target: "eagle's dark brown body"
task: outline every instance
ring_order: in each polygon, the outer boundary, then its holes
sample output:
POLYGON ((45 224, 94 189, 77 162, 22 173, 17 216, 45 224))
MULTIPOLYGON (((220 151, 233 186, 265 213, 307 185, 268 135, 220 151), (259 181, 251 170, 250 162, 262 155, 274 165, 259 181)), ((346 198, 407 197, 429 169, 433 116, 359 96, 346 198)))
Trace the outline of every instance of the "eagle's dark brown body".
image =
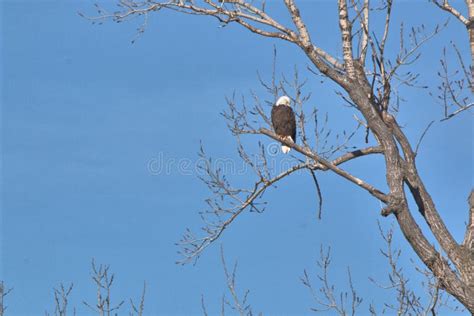
POLYGON ((286 137, 290 136, 293 142, 296 142, 296 124, 295 115, 291 107, 286 105, 280 104, 282 105, 277 105, 273 106, 271 113, 272 124, 275 132, 278 136, 286 137))

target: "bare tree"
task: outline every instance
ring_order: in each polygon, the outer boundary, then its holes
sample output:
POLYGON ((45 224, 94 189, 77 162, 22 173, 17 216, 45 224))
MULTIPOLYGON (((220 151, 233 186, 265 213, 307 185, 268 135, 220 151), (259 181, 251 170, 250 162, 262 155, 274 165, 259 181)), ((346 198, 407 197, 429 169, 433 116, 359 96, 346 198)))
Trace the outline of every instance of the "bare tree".
MULTIPOLYGON (((441 25, 428 32, 422 27, 412 28, 408 31, 401 25, 399 50, 394 58, 385 51, 391 32, 392 0, 376 1, 375 5, 368 0, 337 0, 342 59, 330 54, 313 41, 295 0, 281 1, 291 18, 291 25, 286 25, 272 17, 264 1, 228 0, 180 0, 158 1, 118 0, 119 10, 109 14, 104 8, 97 6, 98 15, 90 20, 112 20, 119 22, 138 16, 145 18, 139 33, 144 30, 149 15, 164 10, 173 10, 184 14, 212 16, 222 24, 236 23, 256 34, 289 42, 300 48, 314 68, 312 72, 330 79, 341 88, 339 95, 355 111, 358 123, 366 126, 366 131, 375 137, 371 145, 350 150, 343 146, 331 153, 334 157, 322 153, 317 135, 307 133, 307 112, 301 110, 298 116, 301 143, 297 144, 281 138, 272 131, 265 107, 267 103, 256 97, 250 102, 243 98, 239 105, 235 98, 228 99, 229 109, 224 116, 238 143, 239 156, 255 171, 257 179, 250 189, 234 188, 220 169, 213 169, 211 158, 202 168, 208 176, 204 180, 216 197, 208 200, 209 210, 203 214, 205 236, 197 236, 188 230, 182 240, 184 263, 196 259, 208 245, 217 240, 235 219, 245 211, 261 212, 265 205, 259 201, 265 191, 282 179, 300 170, 323 172, 331 172, 361 188, 383 204, 382 216, 394 216, 405 238, 426 267, 435 276, 439 287, 452 295, 472 313, 474 312, 474 209, 471 204, 464 242, 458 242, 447 228, 417 169, 416 156, 418 146, 410 142, 397 118, 400 97, 398 86, 418 86, 418 74, 401 71, 420 58, 420 48, 447 25, 441 25), (256 154, 249 153, 240 142, 240 137, 247 134, 262 135, 293 148, 301 157, 292 156, 297 163, 278 173, 269 167, 267 155, 261 144, 256 154), (385 192, 342 168, 341 164, 373 154, 383 155, 386 169, 377 171, 385 176, 388 188, 385 192), (409 197, 413 199, 429 231, 423 231, 413 216, 408 203, 409 197), (372 22, 373 14, 383 14, 385 22, 380 30, 374 29, 372 22), (438 243, 434 246, 426 237, 432 233, 438 243)), ((448 62, 443 63, 441 100, 445 108, 444 119, 449 119, 473 107, 469 95, 464 93, 472 88, 472 76, 467 75, 467 67, 459 54, 460 74, 465 79, 452 79, 448 62)), ((432 1, 466 25, 472 49, 474 44, 472 23, 474 12, 474 3, 470 0, 466 0, 469 17, 465 17, 446 1, 432 1)), ((286 91, 292 85, 284 80, 267 85, 271 95, 286 91)), ((301 87, 296 86, 291 97, 295 103, 303 109, 304 98, 301 94, 301 87)), ((314 111, 313 121, 318 121, 318 113, 314 111)), ((274 97, 266 101, 270 104, 275 101, 274 97)))

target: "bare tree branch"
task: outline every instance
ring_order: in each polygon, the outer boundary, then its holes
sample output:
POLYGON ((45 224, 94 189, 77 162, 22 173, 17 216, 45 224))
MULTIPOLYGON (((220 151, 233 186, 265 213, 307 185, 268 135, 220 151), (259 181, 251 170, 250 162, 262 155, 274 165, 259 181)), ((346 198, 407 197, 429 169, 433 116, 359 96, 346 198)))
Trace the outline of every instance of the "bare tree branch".
MULTIPOLYGON (((388 196, 373 186, 345 171, 339 168, 335 164, 324 159, 320 157, 316 154, 294 143, 289 140, 280 137, 273 132, 269 130, 265 129, 260 129, 259 133, 263 134, 269 137, 282 143, 287 146, 292 148, 306 156, 312 159, 317 163, 327 170, 330 170, 342 177, 350 181, 369 192, 372 195, 383 202, 388 202, 388 196)), ((357 156, 354 153, 353 158, 357 156)))
POLYGON ((347 0, 338 0, 339 18, 339 25, 341 32, 342 44, 343 56, 346 70, 349 78, 353 79, 355 75, 353 56, 352 43, 352 27, 348 15, 347 0))
MULTIPOLYGON (((388 281, 380 282, 372 277, 368 279, 379 288, 389 291, 395 291, 395 302, 388 301, 383 304, 382 314, 384 314, 386 309, 394 312, 398 315, 437 315, 441 310, 441 308, 446 308, 453 312, 460 311, 458 307, 449 305, 449 298, 444 298, 444 293, 438 280, 430 270, 420 269, 415 264, 414 268, 422 275, 424 279, 421 283, 422 287, 425 288, 424 295, 411 288, 412 282, 406 276, 402 267, 400 266, 399 261, 402 253, 400 249, 395 248, 393 239, 394 233, 393 226, 385 232, 378 222, 379 231, 381 236, 385 243, 385 248, 380 250, 383 257, 385 257, 389 266, 388 281)), ((375 316, 375 306, 371 305, 370 309, 375 316)))
POLYGON ((469 223, 468 223, 463 243, 463 245, 469 249, 474 250, 474 190, 472 190, 468 198, 469 210, 469 223))
POLYGON ((351 273, 349 268, 347 269, 348 275, 348 281, 350 292, 344 291, 346 292, 335 293, 335 286, 329 282, 329 270, 331 262, 331 249, 329 246, 325 252, 322 246, 320 248, 320 256, 317 265, 321 272, 316 276, 321 286, 316 290, 313 286, 308 273, 305 269, 303 275, 300 279, 304 286, 306 286, 310 291, 313 299, 318 306, 311 308, 312 311, 317 312, 332 312, 342 316, 355 315, 358 308, 362 302, 362 298, 358 296, 353 284, 351 273), (350 308, 351 309, 346 305, 350 304, 350 308))
POLYGON ((0 281, 0 316, 2 316, 4 315, 7 308, 7 307, 5 304, 5 298, 13 289, 14 288, 6 289, 3 281, 0 281))
MULTIPOLYGON (((69 299, 70 294, 73 288, 73 283, 70 283, 66 288, 62 282, 59 287, 60 288, 54 288, 54 292, 55 308, 54 315, 57 316, 66 316, 67 314, 69 299)), ((74 308, 73 315, 75 315, 75 310, 74 308)))
MULTIPOLYGON (((469 35, 469 39, 471 54, 471 64, 474 65, 474 2, 470 0, 465 0, 466 5, 468 13, 468 18, 464 17, 461 13, 450 4, 448 0, 431 0, 436 6, 452 15, 462 23, 466 26, 469 35)), ((470 81, 474 80, 474 67, 471 67, 471 72, 470 81)), ((474 92, 474 87, 471 82, 470 87, 471 91, 474 92)))
POLYGON ((416 157, 418 153, 420 145, 423 140, 423 139, 432 125, 433 125, 434 121, 431 121, 424 130, 421 135, 420 138, 417 143, 415 148, 414 155, 416 157))
POLYGON ((368 47, 369 39, 369 10, 370 12, 369 4, 369 0, 364 0, 363 6, 361 10, 358 9, 355 0, 351 0, 352 6, 355 10, 360 21, 361 32, 362 31, 359 49, 360 53, 359 57, 361 64, 365 64, 366 56, 368 47))
POLYGON ((91 277, 96 285, 97 289, 97 301, 95 304, 84 301, 83 300, 83 304, 88 307, 93 311, 97 313, 102 316, 110 316, 112 312, 119 310, 122 305, 125 304, 123 300, 114 306, 112 305, 111 300, 111 288, 113 284, 114 280, 114 275, 109 272, 110 267, 107 265, 102 265, 97 266, 94 259, 92 260, 91 269, 92 270, 91 277))
POLYGON ((453 71, 448 64, 448 60, 446 52, 446 47, 443 51, 443 56, 440 61, 442 70, 437 73, 441 81, 440 85, 437 88, 438 93, 437 97, 437 101, 441 104, 444 109, 444 118, 439 121, 446 121, 467 110, 469 110, 473 107, 474 103, 472 99, 472 81, 469 73, 461 57, 459 50, 456 45, 452 42, 452 48, 456 54, 458 64, 462 71, 458 70, 453 71), (453 108, 457 110, 452 111, 453 108))
POLYGON ((441 9, 448 12, 459 20, 459 21, 467 26, 469 24, 469 20, 465 17, 457 10, 453 7, 451 5, 448 0, 441 0, 443 1, 437 0, 431 0, 433 3, 441 9))
POLYGON ((316 187, 316 191, 318 196, 318 219, 321 220, 322 216, 322 209, 323 199, 319 182, 317 178, 314 170, 310 170, 311 175, 316 187))
POLYGON ((130 312, 130 316, 132 316, 136 314, 138 316, 143 316, 144 311, 144 307, 146 290, 146 282, 144 282, 142 292, 140 298, 140 302, 138 306, 135 305, 132 299, 130 299, 130 303, 132 311, 130 312))
POLYGON ((248 296, 250 292, 249 290, 246 290, 242 296, 242 297, 237 293, 236 284, 237 261, 234 265, 232 271, 229 271, 225 259, 223 247, 221 245, 221 260, 225 275, 227 288, 232 298, 232 303, 224 299, 225 304, 242 316, 252 316, 253 314, 251 306, 248 302, 248 296))

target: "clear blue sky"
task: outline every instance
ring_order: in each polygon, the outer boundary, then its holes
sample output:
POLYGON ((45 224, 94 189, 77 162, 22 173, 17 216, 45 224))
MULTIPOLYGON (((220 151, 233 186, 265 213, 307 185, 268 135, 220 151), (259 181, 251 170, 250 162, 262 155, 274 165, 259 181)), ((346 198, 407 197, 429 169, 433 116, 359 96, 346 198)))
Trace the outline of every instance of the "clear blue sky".
MULTIPOLYGON (((151 16, 146 32, 135 44, 131 44, 138 23, 92 25, 77 15, 77 10, 93 14, 92 1, 16 1, 2 0, 1 177, 1 278, 15 290, 7 297, 9 315, 37 315, 53 310, 52 288, 63 282, 75 282, 70 304, 77 307, 78 315, 89 315, 81 300, 93 301, 95 292, 89 273, 91 259, 110 265, 117 278, 112 300, 138 298, 143 281, 147 280, 146 315, 188 315, 200 313, 200 296, 204 294, 211 314, 217 312, 225 284, 218 254, 220 241, 225 246, 228 262, 239 261, 238 285, 241 290, 249 288, 254 310, 270 314, 306 315, 314 304, 299 279, 304 268, 314 275, 320 244, 331 245, 333 249, 332 279, 339 288, 345 286, 346 267, 351 266, 355 285, 366 302, 380 303, 391 294, 378 289, 367 280, 368 276, 384 278, 388 269, 378 251, 383 245, 377 233, 377 219, 387 226, 394 220, 379 217, 379 203, 362 191, 330 174, 320 175, 325 207, 322 221, 317 221, 315 192, 309 174, 301 173, 287 179, 264 196, 269 204, 264 214, 245 213, 226 231, 221 240, 206 251, 196 266, 180 266, 173 263, 179 258, 175 244, 186 227, 200 227, 199 213, 210 193, 194 174, 183 174, 173 166, 168 174, 151 175, 147 165, 154 158, 197 160, 200 140, 214 157, 238 159, 234 141, 219 113, 226 108, 225 98, 234 92, 247 94, 250 89, 265 97, 256 77, 257 70, 266 77, 270 75, 273 44, 278 48, 278 73, 289 74, 295 64, 310 81, 308 85, 313 94, 311 105, 329 113, 333 130, 341 130, 353 125, 352 112, 335 97, 332 86, 324 84, 305 71, 307 61, 300 51, 286 43, 258 37, 236 26, 220 28, 212 18, 183 16, 166 12, 151 16)), ((443 218, 458 240, 462 237, 467 214, 466 197, 472 185, 472 116, 465 114, 443 124, 436 124, 427 135, 418 158, 419 168, 443 218)), ((335 3, 331 1, 298 1, 316 42, 332 53, 339 54, 335 3)), ((442 111, 425 90, 407 90, 400 119, 412 141, 416 141, 428 122, 442 115, 442 111)), ((462 27, 452 19, 450 26, 428 44, 415 68, 422 73, 421 82, 431 85, 435 83, 442 47, 452 40, 457 42, 467 60, 467 37, 462 27)), ((397 26, 403 17, 406 26, 424 24, 429 27, 448 18, 424 0, 396 3, 393 26, 397 26)), ((383 165, 379 159, 363 159, 345 168, 384 188, 383 165)), ((404 251, 402 260, 409 267, 414 256, 397 230, 397 243, 404 251)), ((240 177, 239 182, 251 183, 254 176, 250 173, 240 177)), ((247 141, 271 143, 262 136, 254 136, 247 141)), ((288 19, 280 7, 273 7, 276 15, 288 19)), ((398 45, 395 28, 389 49, 398 45)), ((406 272, 414 282, 418 276, 409 268, 406 272)))

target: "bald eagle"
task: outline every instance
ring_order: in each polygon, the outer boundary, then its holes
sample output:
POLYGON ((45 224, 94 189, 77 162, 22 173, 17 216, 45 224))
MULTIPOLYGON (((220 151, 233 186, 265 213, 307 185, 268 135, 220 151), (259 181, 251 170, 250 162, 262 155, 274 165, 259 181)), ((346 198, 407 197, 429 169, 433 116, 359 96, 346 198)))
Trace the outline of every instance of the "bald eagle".
MULTIPOLYGON (((281 137, 288 139, 295 143, 296 139, 296 122, 295 115, 291 107, 290 102, 291 102, 289 96, 282 96, 277 100, 276 104, 272 107, 271 116, 272 123, 275 133, 281 137)), ((290 147, 283 145, 281 147, 283 153, 287 154, 290 150, 290 147)))

